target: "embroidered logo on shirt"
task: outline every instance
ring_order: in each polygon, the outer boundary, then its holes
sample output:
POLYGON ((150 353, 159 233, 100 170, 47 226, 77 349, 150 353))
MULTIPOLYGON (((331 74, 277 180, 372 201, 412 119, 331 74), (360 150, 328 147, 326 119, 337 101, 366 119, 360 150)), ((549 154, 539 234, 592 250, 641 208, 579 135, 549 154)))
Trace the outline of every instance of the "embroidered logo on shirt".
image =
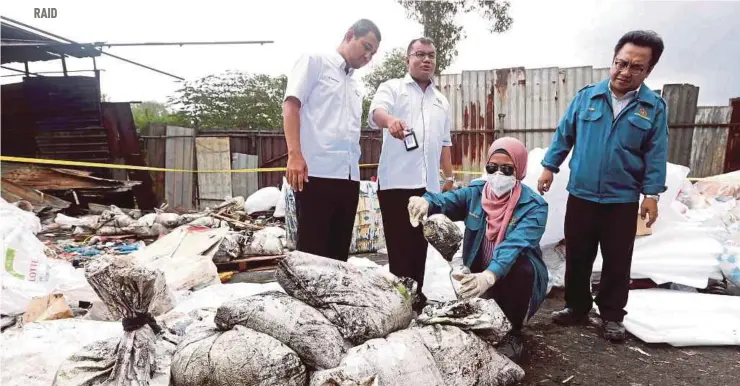
POLYGON ((594 107, 590 107, 589 106, 588 111, 595 111, 595 108, 594 107))
POLYGON ((643 107, 642 106, 636 114, 637 115, 642 118, 648 120, 649 120, 648 114, 645 108, 643 107))

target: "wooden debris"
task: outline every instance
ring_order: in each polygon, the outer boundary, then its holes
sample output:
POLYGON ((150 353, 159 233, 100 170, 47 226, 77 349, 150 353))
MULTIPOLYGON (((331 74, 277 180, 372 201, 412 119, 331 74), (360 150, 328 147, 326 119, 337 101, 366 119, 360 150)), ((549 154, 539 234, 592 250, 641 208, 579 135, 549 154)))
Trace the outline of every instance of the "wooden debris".
POLYGON ((222 215, 216 214, 209 214, 213 217, 227 222, 231 225, 236 228, 256 230, 260 230, 264 228, 263 226, 256 225, 242 222, 222 215))
POLYGON ((253 272, 257 271, 270 270, 275 268, 279 261, 283 259, 286 255, 278 255, 274 256, 255 256, 231 261, 223 263, 215 263, 219 272, 233 271, 242 272, 253 272))

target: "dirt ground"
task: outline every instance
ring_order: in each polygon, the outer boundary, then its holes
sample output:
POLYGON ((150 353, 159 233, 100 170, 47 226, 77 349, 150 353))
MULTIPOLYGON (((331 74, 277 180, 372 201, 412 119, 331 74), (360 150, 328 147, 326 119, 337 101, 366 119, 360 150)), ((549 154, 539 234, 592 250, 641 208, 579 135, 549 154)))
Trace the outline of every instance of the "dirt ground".
POLYGON ((559 296, 548 298, 528 326, 525 338, 525 350, 521 364, 527 374, 521 385, 568 385, 682 386, 686 385, 719 386, 740 385, 740 347, 676 347, 660 344, 646 344, 630 334, 624 344, 614 344, 606 341, 599 335, 598 318, 592 317, 590 326, 570 327, 557 326, 550 321, 550 313, 563 307, 564 301, 559 296))

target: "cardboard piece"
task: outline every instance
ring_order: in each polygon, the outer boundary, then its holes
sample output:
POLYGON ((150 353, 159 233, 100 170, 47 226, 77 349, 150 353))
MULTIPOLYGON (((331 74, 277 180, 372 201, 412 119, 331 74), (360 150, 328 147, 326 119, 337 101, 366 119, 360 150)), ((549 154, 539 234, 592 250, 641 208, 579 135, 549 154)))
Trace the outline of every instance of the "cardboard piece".
POLYGON ((46 296, 33 298, 29 304, 22 318, 22 324, 26 324, 40 321, 73 318, 73 313, 67 304, 63 295, 61 294, 53 294, 46 296))

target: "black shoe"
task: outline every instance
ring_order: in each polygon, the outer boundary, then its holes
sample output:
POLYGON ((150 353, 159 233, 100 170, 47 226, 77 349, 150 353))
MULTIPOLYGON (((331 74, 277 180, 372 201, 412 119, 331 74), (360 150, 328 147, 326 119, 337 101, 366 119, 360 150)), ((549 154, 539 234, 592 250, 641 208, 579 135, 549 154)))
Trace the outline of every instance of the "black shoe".
POLYGON ((613 321, 609 321, 605 320, 603 324, 603 335, 605 339, 615 342, 624 342, 626 337, 626 331, 624 326, 622 322, 613 321))
POLYGON ((522 336, 520 331, 512 331, 505 335, 502 339, 497 346, 497 351, 508 358, 512 361, 516 363, 520 361, 522 355, 523 347, 523 343, 522 336))
POLYGON ((573 310, 569 308, 565 308, 562 310, 553 312, 551 316, 553 322, 557 324, 567 326, 584 324, 588 322, 588 313, 578 313, 573 310))
POLYGON ((414 302, 412 305, 412 310, 418 314, 420 314, 423 309, 427 304, 427 299, 425 295, 423 293, 419 292, 416 297, 414 302))

